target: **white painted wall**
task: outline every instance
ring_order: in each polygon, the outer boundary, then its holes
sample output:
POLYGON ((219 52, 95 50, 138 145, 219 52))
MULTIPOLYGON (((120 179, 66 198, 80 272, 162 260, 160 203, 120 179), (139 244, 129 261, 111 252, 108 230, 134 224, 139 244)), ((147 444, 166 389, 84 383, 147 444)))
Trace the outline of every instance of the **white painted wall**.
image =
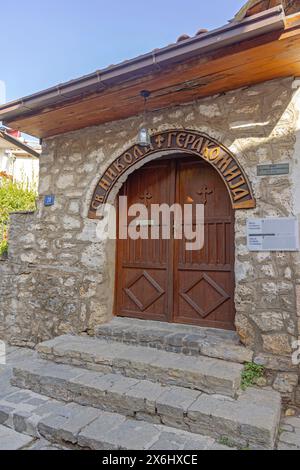
POLYGON ((11 151, 10 149, 0 148, 0 172, 5 172, 8 174, 13 176, 14 180, 19 182, 23 182, 30 185, 38 185, 39 169, 39 159, 31 156, 23 152, 11 151))
POLYGON ((31 185, 33 184, 38 185, 39 165, 39 160, 36 158, 28 158, 17 157, 15 161, 14 166, 13 176, 16 181, 20 181, 25 182, 31 185))

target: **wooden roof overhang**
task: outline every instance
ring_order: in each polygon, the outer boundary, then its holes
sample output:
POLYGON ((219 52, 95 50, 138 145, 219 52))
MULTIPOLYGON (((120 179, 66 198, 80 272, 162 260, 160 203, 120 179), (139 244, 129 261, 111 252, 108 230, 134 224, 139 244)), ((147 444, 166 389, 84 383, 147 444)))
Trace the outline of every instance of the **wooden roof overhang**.
POLYGON ((170 46, 122 63, 7 104, 0 106, 0 118, 4 124, 37 137, 43 138, 140 114, 143 110, 143 101, 140 96, 140 90, 147 89, 152 92, 148 104, 149 111, 156 110, 257 83, 281 77, 300 76, 300 13, 286 17, 281 6, 269 10, 247 18, 240 22, 230 23, 224 27, 180 42, 170 46))

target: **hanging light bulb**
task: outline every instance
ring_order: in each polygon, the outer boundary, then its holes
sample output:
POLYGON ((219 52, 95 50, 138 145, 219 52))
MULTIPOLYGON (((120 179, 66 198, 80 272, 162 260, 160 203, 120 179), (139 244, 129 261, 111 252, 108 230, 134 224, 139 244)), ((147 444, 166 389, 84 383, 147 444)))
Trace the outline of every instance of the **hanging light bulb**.
MULTIPOLYGON (((138 144, 143 147, 147 147, 151 145, 151 138, 148 127, 143 127, 139 129, 138 136, 138 144)), ((146 108, 147 100, 150 96, 150 92, 148 90, 144 90, 140 93, 144 100, 144 119, 146 123, 146 108)))

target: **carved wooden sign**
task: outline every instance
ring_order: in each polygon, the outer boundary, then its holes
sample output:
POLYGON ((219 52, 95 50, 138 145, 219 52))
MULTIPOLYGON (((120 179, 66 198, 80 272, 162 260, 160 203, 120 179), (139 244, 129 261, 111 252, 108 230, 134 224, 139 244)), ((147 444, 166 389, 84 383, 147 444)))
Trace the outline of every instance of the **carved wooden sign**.
POLYGON ((247 209, 254 208, 256 204, 248 179, 240 164, 230 151, 213 139, 202 133, 196 131, 178 130, 172 130, 152 135, 151 140, 151 145, 148 147, 142 147, 138 145, 133 146, 127 150, 110 165, 100 179, 94 192, 89 211, 89 218, 97 218, 97 209, 108 201, 109 195, 115 185, 119 180, 121 176, 137 163, 155 153, 166 151, 182 152, 199 156, 213 166, 222 178, 229 192, 233 209, 247 209))

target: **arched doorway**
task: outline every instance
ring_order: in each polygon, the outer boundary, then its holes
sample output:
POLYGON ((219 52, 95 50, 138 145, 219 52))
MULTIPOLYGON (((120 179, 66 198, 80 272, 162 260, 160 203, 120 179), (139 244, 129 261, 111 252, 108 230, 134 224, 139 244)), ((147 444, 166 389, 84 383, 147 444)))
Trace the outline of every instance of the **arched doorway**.
POLYGON ((205 217, 204 246, 200 251, 186 251, 186 240, 176 240, 172 235, 169 241, 161 239, 136 240, 117 240, 115 304, 115 315, 150 320, 190 324, 208 327, 227 329, 234 329, 235 310, 234 305, 234 212, 231 199, 225 184, 218 172, 206 161, 186 154, 170 155, 165 158, 151 161, 130 175, 120 191, 120 195, 128 196, 128 205, 139 203, 152 204, 204 204, 205 217))

